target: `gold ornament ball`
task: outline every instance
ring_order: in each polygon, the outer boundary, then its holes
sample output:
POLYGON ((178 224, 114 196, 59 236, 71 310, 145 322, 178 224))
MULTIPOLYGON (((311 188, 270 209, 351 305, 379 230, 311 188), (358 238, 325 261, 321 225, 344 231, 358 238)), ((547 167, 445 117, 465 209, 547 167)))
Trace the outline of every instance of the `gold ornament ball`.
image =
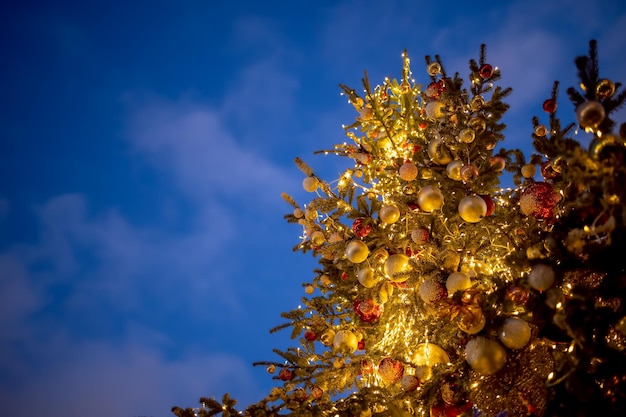
POLYGON ((304 213, 304 216, 306 220, 312 221, 316 220, 318 216, 318 211, 310 208, 307 208, 304 213))
POLYGON ((485 201, 482 197, 473 195, 475 196, 467 196, 462 199, 459 204, 458 209, 459 214, 464 221, 471 223, 476 223, 483 219, 486 215, 487 211, 487 205, 485 201))
POLYGON ((625 146, 625 143, 615 135, 610 134, 599 137, 594 137, 589 146, 588 154, 591 158, 598 159, 605 148, 610 147, 621 146, 625 146))
POLYGON ((378 292, 378 296, 376 301, 380 303, 381 304, 385 304, 388 300, 393 294, 394 290, 394 286, 388 281, 384 281, 381 285, 378 292))
POLYGON ((581 127, 588 129, 594 129, 598 127, 606 117, 606 113, 604 107, 600 102, 593 100, 589 100, 584 102, 577 106, 576 111, 577 119, 581 127))
POLYGON ((326 346, 330 346, 333 345, 334 339, 334 338, 336 334, 333 329, 329 329, 325 331, 324 331, 320 337, 320 340, 322 344, 326 346))
POLYGON ((415 194, 416 188, 415 184, 413 183, 407 183, 402 186, 402 190, 403 194, 407 195, 411 195, 415 194))
POLYGON ((467 342, 465 349, 465 356, 466 360, 473 370, 482 375, 492 375, 501 369, 506 364, 506 350, 499 342, 482 336, 477 336, 467 342))
POLYGON ((399 253, 388 256, 390 257, 385 261, 384 266, 384 271, 387 276, 391 281, 399 283, 408 280, 408 274, 404 274, 400 276, 396 276, 396 275, 410 270, 409 257, 404 254, 399 253))
POLYGON ((612 97, 615 92, 616 88, 614 83, 610 80, 606 79, 601 79, 596 86, 596 96, 600 99, 604 99, 612 97))
POLYGON ((422 366, 431 367, 437 364, 446 364, 450 362, 450 359, 446 351, 436 344, 426 342, 418 345, 414 350, 413 362, 418 366, 422 366))
POLYGON ((401 166, 399 170, 399 174, 400 178, 406 181, 411 181, 415 180, 418 174, 418 169, 416 165, 414 163, 410 162, 406 162, 401 166))
POLYGON ((450 270, 454 271, 458 269, 458 266, 460 262, 461 258, 460 254, 453 250, 449 249, 439 255, 440 264, 443 269, 450 270))
POLYGON ((521 173, 524 178, 531 178, 535 175, 536 171, 536 168, 534 164, 526 164, 521 167, 521 173))
POLYGON ((399 208, 394 205, 388 204, 384 204, 379 211, 379 219, 385 223, 390 224, 397 222, 400 218, 400 212, 399 208))
POLYGON ((484 327, 486 323, 486 318, 480 307, 470 307, 468 312, 462 315, 461 319, 458 324, 459 329, 466 333, 471 335, 479 333, 484 327))
MULTIPOLYGON (((435 163, 441 165, 445 165, 452 161, 452 157, 449 151, 444 144, 441 139, 432 139, 428 145, 427 152, 431 160, 435 163)), ((425 175, 425 173, 422 174, 425 175)))
POLYGON ((539 124, 539 125, 536 126, 534 130, 535 135, 539 137, 543 137, 547 135, 548 131, 547 127, 544 125, 539 124))
POLYGON ((420 189, 417 196, 417 203, 421 210, 425 212, 431 212, 439 209, 443 206, 444 202, 444 198, 443 194, 440 189, 432 185, 427 185, 420 189))
POLYGON ((475 139, 476 134, 474 130, 470 128, 465 128, 460 132, 458 136, 458 140, 463 143, 472 143, 475 139))
POLYGON ((457 181, 461 180, 461 169, 463 165, 462 161, 458 160, 454 160, 447 164, 446 169, 446 173, 449 178, 457 181))
POLYGON ((371 259, 373 263, 381 263, 385 261, 386 261, 389 256, 389 254, 387 250, 386 249, 381 247, 377 249, 372 252, 372 257, 371 259))
POLYGON ((473 97, 470 103, 470 106, 473 111, 477 111, 481 109, 485 106, 485 100, 482 96, 478 95, 474 97, 473 97))
POLYGON ((430 76, 434 76, 440 73, 441 71, 441 66, 438 62, 434 61, 436 62, 431 62, 427 67, 427 71, 430 76))
POLYGON ((303 179, 302 185, 305 191, 309 192, 313 192, 316 191, 319 186, 319 181, 317 177, 312 176, 308 176, 303 179))
POLYGON ((320 246, 326 241, 325 236, 323 232, 318 230, 313 232, 310 236, 311 241, 314 245, 319 246, 320 246))
POLYGON ((360 284, 367 288, 373 288, 380 281, 380 277, 376 274, 374 269, 368 266, 360 268, 357 272, 357 278, 360 284))
POLYGON ((360 263, 366 260, 369 253, 369 250, 366 244, 360 240, 352 240, 347 244, 345 253, 348 260, 354 263, 360 263))
POLYGON ((373 118, 374 114, 373 108, 368 105, 363 107, 359 113, 360 113, 360 119, 364 121, 370 120, 373 118))
POLYGON ((438 119, 444 116, 444 112, 443 110, 445 106, 445 104, 438 100, 434 100, 430 102, 425 106, 425 111, 427 116, 433 119, 438 119))
POLYGON ((334 335, 333 342, 333 347, 336 351, 341 352, 348 353, 352 353, 356 351, 358 347, 358 337, 352 331, 346 330, 340 330, 334 335))
POLYGON ((338 369, 342 368, 344 365, 345 361, 340 357, 335 357, 333 360, 333 368, 338 369))
POLYGON ((481 117, 475 117, 471 119, 470 120, 468 124, 476 133, 476 131, 480 132, 484 131, 486 127, 486 123, 484 119, 481 117))
POLYGON ((293 212, 294 217, 298 219, 304 217, 304 213, 302 209, 298 208, 295 208, 293 212))
POLYGON ((332 282, 329 276, 330 275, 325 274, 320 277, 320 283, 321 285, 326 287, 330 285, 332 282))
POLYGON ((358 110, 362 108, 364 104, 364 102, 362 98, 357 96, 353 102, 351 102, 356 109, 358 110))
POLYGON ((518 317, 510 317, 506 319, 501 328, 498 335, 500 342, 506 347, 510 349, 520 349, 527 345, 531 337, 531 329, 529 323, 518 317))
POLYGON ((449 295, 453 294, 457 291, 462 291, 468 289, 473 285, 469 276, 463 272, 452 272, 448 277, 446 281, 446 288, 449 295))
POLYGON ((313 285, 305 285, 305 293, 309 295, 313 294, 315 289, 313 285))
POLYGON ((539 291, 544 291, 548 289, 554 284, 555 278, 555 273, 552 267, 542 263, 540 263, 533 266, 528 276, 528 282, 531 287, 539 291))

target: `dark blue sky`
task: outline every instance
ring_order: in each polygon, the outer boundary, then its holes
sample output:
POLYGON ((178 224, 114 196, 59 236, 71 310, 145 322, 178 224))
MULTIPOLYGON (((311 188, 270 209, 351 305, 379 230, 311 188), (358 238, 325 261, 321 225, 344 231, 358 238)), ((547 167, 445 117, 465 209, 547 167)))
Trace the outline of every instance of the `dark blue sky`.
MULTIPOLYGON (((626 82, 626 5, 619 1, 513 1, 509 2, 333 1, 293 2, 138 1, 131 2, 5 1, 0 7, 0 317, 0 415, 35 416, 45 408, 50 416, 168 416, 171 405, 193 406, 200 396, 219 396, 228 391, 245 404, 260 399, 273 382, 264 370, 251 367, 254 360, 276 359, 270 349, 288 347, 289 331, 272 335, 267 330, 281 322, 280 312, 295 308, 304 294, 301 284, 312 278, 313 258, 291 252, 301 232, 281 218, 290 208, 279 196, 285 190, 303 204, 310 198, 301 188, 302 175, 291 162, 300 155, 330 181, 347 161, 311 155, 344 140, 341 124, 351 124, 356 114, 339 94, 339 82, 358 88, 365 69, 374 84, 386 76, 401 77, 401 51, 408 48, 416 80, 427 82, 422 56, 440 54, 449 71, 467 74, 467 59, 476 57, 481 43, 487 43, 487 61, 503 70, 503 84, 513 86, 505 147, 529 147, 532 115, 542 116, 541 104, 558 78, 564 87, 575 85, 574 57, 586 53, 590 38, 599 40, 601 76, 626 82)), ((560 109, 562 118, 573 121, 572 109, 563 92, 560 109)))

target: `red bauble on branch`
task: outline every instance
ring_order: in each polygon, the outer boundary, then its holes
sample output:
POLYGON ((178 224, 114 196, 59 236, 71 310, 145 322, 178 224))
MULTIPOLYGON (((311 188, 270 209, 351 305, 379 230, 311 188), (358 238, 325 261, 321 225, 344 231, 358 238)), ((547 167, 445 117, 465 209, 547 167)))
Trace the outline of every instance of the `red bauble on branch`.
POLYGON ((364 218, 358 218, 353 221, 352 229, 356 236, 361 238, 365 237, 370 234, 371 230, 371 225, 370 225, 366 223, 364 218))
POLYGON ((484 64, 480 67, 479 72, 479 74, 481 78, 486 79, 490 78, 493 75, 494 71, 492 65, 488 64, 484 64))
POLYGON ((549 220, 553 218, 556 205, 560 200, 560 195, 556 192, 551 184, 544 182, 537 182, 531 184, 524 189, 520 198, 520 210, 525 215, 532 215, 538 219, 549 220))
POLYGON ((545 112, 550 113, 550 114, 555 112, 556 111, 558 106, 556 100, 552 99, 548 99, 543 102, 543 103, 542 107, 545 112))

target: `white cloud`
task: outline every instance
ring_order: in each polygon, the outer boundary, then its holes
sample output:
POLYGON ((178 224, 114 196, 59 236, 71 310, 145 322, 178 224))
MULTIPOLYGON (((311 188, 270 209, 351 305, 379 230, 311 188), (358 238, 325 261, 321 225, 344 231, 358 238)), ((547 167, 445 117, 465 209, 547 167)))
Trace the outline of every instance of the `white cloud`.
MULTIPOLYGON (((254 316, 259 307, 245 304, 279 295, 282 290, 267 285, 282 273, 270 269, 263 271, 262 259, 276 248, 266 242, 279 243, 281 231, 275 229, 287 207, 280 198, 280 192, 299 186, 300 178, 290 178, 288 172, 271 161, 272 146, 255 146, 244 138, 265 125, 265 140, 271 133, 267 126, 283 117, 292 106, 297 83, 282 71, 278 61, 267 58, 234 75, 238 88, 217 110, 201 102, 188 99, 174 101, 164 99, 130 100, 128 139, 133 152, 130 157, 149 161, 153 172, 160 176, 163 193, 162 206, 144 208, 166 213, 169 200, 178 199, 181 204, 169 225, 167 217, 155 216, 165 223, 134 224, 121 208, 93 208, 86 194, 61 194, 41 203, 34 212, 40 234, 34 242, 13 244, 0 254, 0 292, 0 356, 0 403, 7 414, 38 415, 43 408, 51 415, 136 416, 166 416, 173 405, 196 405, 198 396, 231 393, 245 405, 262 397, 252 377, 250 364, 236 354, 250 348, 231 346, 245 336, 235 327, 254 316), (173 317, 186 320, 172 329, 173 317), (262 82, 266 89, 254 88, 262 82), (238 107, 240 101, 249 107, 238 107)), ((9 215, 7 200, 0 200, 0 219, 9 215)), ((283 248, 289 253, 292 241, 283 248)))
POLYGON ((163 417, 172 415, 169 411, 174 404, 182 407, 197 406, 199 395, 220 397, 227 391, 245 401, 253 401, 261 395, 252 377, 249 364, 237 356, 226 353, 193 353, 178 358, 168 359, 156 350, 142 344, 76 343, 69 340, 61 340, 51 347, 58 355, 62 349, 64 354, 57 357, 49 355, 54 361, 50 364, 43 364, 31 373, 14 379, 11 385, 0 390, 0 398, 3 414, 10 415, 35 416, 43 413, 54 416, 73 416, 88 415, 94 417, 133 417, 140 416, 163 417))
POLYGON ((233 135, 224 124, 219 114, 204 105, 187 101, 171 102, 163 100, 153 100, 139 105, 132 118, 129 137, 137 152, 147 156, 159 169, 172 174, 176 180, 177 186, 187 198, 205 204, 220 197, 242 197, 244 193, 251 199, 264 203, 275 201, 280 192, 291 184, 285 172, 254 151, 239 144, 233 135))
POLYGON ((114 209, 93 214, 82 195, 65 195, 51 199, 37 209, 41 230, 40 241, 30 244, 16 244, 0 255, 0 387, 0 401, 6 414, 33 416, 44 410, 51 415, 80 415, 86 412, 93 416, 166 416, 171 406, 196 404, 199 395, 220 395, 229 392, 249 401, 260 395, 249 370, 250 364, 233 353, 226 355, 228 341, 198 352, 199 344, 218 337, 221 327, 238 322, 242 314, 241 293, 231 283, 229 266, 224 261, 224 249, 234 238, 234 229, 219 220, 200 219, 194 232, 178 235, 155 229, 140 229, 130 224, 114 209), (198 343, 177 342, 166 325, 136 323, 132 317, 166 317, 168 312, 181 309, 189 320, 188 325, 203 323, 210 326, 205 331, 189 328, 188 332, 198 334, 198 343), (121 327, 121 332, 111 334, 110 326, 121 327), (178 352, 169 360, 163 352, 178 352), (156 303, 160 306, 158 311, 149 312, 156 303))

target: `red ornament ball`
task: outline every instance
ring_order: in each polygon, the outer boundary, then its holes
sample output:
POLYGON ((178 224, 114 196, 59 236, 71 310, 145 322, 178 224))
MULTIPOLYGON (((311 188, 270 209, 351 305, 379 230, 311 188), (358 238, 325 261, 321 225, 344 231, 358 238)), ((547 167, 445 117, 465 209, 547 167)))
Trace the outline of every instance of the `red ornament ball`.
POLYGON ((324 392, 321 388, 317 386, 313 386, 310 391, 310 395, 312 399, 317 399, 321 398, 324 392))
POLYGON ((480 68, 479 70, 479 74, 481 78, 486 79, 490 78, 493 75, 494 71, 493 67, 489 64, 483 64, 480 68))
POLYGON ((308 396, 305 389, 300 387, 295 389, 294 390, 291 394, 291 396, 295 401, 302 402, 306 400, 308 396))
POLYGON ((445 89, 445 87, 443 81, 439 80, 440 81, 435 81, 429 84, 425 90, 424 92, 426 96, 432 99, 439 99, 441 95, 441 94, 445 89))
POLYGON ((490 158, 490 164, 495 170, 502 171, 506 166, 506 162, 504 158, 500 156, 495 156, 490 158))
POLYGON ((375 308, 375 302, 371 299, 367 299, 365 300, 355 300, 354 305, 355 310, 359 315, 364 314, 369 314, 373 312, 375 308))
POLYGON ((360 373, 363 375, 367 375, 371 374, 374 370, 374 365, 370 359, 362 359, 361 362, 360 373))
POLYGON ((550 113, 550 114, 555 112, 556 111, 558 106, 556 100, 551 98, 544 101, 542 107, 545 112, 550 113))
POLYGON ((353 231, 356 236, 361 238, 365 237, 369 235, 371 231, 371 225, 365 223, 365 219, 363 218, 358 218, 353 221, 352 229, 353 231))
POLYGON ((430 417, 458 417, 463 415, 472 408, 472 403, 468 401, 466 403, 459 405, 448 405, 442 402, 431 406, 430 413, 430 417))
POLYGON ((307 330, 306 330, 304 334, 304 338, 308 341, 312 341, 316 340, 317 336, 317 335, 313 330, 309 329, 307 330))
POLYGON ((411 238, 414 243, 419 244, 423 244, 427 242, 429 238, 429 230, 425 228, 422 227, 414 229, 411 233, 411 238))
POLYGON ((505 296, 504 294, 505 299, 517 305, 525 305, 529 298, 529 291, 521 287, 512 285, 507 287, 505 291, 505 296))
POLYGON ((446 298, 448 295, 446 287, 441 283, 433 279, 427 279, 422 282, 419 288, 419 294, 423 301, 429 304, 433 304, 446 298))
POLYGON ((559 174, 560 173, 556 171, 552 165, 551 161, 547 161, 542 163, 540 169, 542 176, 546 179, 552 179, 556 178, 559 174))
POLYGON ((391 384, 396 383, 400 381, 404 373, 404 367, 401 362, 397 361, 390 357, 386 357, 381 360, 378 367, 378 371, 379 375, 385 384, 391 384))
POLYGON ((488 195, 480 195, 480 196, 485 202, 487 206, 487 211, 485 215, 485 217, 489 216, 493 214, 495 210, 495 205, 492 198, 488 195))
POLYGON ((283 381, 290 381, 293 377, 293 373, 290 369, 286 368, 282 368, 279 372, 278 377, 283 381))
POLYGON ((525 215, 531 215, 538 219, 549 220, 553 218, 556 205, 560 200, 559 194, 555 192, 551 184, 544 182, 536 182, 525 188, 520 198, 520 210, 525 215))
POLYGON ((373 299, 359 300, 358 299, 354 301, 354 310, 361 320, 367 323, 372 323, 378 320, 382 314, 383 309, 381 304, 377 304, 373 299))

